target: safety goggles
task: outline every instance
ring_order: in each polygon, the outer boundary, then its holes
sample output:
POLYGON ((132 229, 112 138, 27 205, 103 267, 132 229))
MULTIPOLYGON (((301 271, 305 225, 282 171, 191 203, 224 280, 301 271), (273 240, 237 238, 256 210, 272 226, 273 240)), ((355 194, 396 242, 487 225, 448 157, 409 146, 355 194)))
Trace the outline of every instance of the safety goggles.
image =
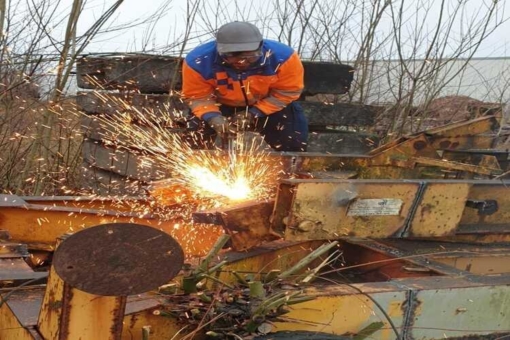
POLYGON ((223 60, 229 64, 242 63, 244 62, 248 64, 251 64, 259 60, 262 55, 262 51, 259 49, 260 50, 252 51, 238 52, 224 53, 220 55, 223 60))

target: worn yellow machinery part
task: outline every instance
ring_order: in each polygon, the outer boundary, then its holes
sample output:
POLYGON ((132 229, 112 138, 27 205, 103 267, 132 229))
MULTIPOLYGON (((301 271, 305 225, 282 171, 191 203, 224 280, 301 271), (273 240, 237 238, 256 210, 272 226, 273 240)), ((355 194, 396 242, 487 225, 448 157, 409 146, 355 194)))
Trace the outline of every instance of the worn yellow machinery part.
POLYGON ((505 334, 509 332, 510 328, 505 320, 510 312, 508 301, 510 297, 510 287, 504 285, 495 287, 490 285, 471 287, 454 287, 455 281, 450 279, 439 279, 416 279, 416 283, 403 281, 401 289, 391 290, 392 283, 377 285, 378 284, 357 285, 362 293, 352 290, 349 294, 344 286, 324 287, 311 289, 308 294, 317 294, 316 299, 291 306, 289 313, 284 316, 282 321, 275 322, 272 331, 301 330, 334 334, 355 334, 360 330, 376 322, 383 322, 385 326, 370 338, 379 339, 395 339, 396 337, 388 321, 389 316, 401 338, 428 339, 440 339, 446 337, 466 337, 483 339, 488 334, 500 333, 505 334), (439 284, 433 284, 428 280, 436 280, 439 284), (382 313, 380 307, 386 311, 387 316, 382 313), (378 301, 378 307, 372 300, 378 301), (402 289, 405 285, 409 290, 402 289))
POLYGON ((372 156, 369 162, 369 165, 391 165, 406 166, 406 162, 413 157, 419 156, 433 158, 439 158, 436 149, 430 146, 430 144, 426 136, 423 133, 408 139, 398 140, 371 151, 372 156))
POLYGON ((486 180, 411 180, 407 181, 385 180, 296 180, 282 181, 275 205, 275 209, 272 218, 272 228, 283 235, 286 240, 332 239, 347 236, 377 238, 393 237, 436 238, 447 240, 467 240, 485 242, 496 241, 503 242, 508 241, 507 223, 510 219, 510 187, 507 182, 486 180))
MULTIPOLYGON (((142 331, 145 326, 148 330, 149 334, 149 339, 179 339, 189 334, 192 329, 189 325, 180 323, 174 318, 160 315, 160 310, 157 306, 152 308, 135 312, 131 314, 126 314, 124 318, 121 340, 143 340, 142 335, 142 331)), ((199 340, 205 338, 204 334, 200 332, 192 338, 199 340)))
MULTIPOLYGON (((331 334, 356 334, 360 330, 375 322, 383 322, 383 327, 374 338, 385 340, 395 340, 395 335, 385 317, 372 300, 365 296, 346 286, 336 288, 323 288, 321 292, 314 291, 309 294, 319 293, 316 299, 291 306, 288 314, 282 317, 285 322, 275 322, 273 331, 304 331, 319 332, 331 334)), ((403 318, 402 306, 405 300, 405 292, 392 291, 386 292, 373 293, 379 304, 383 306, 394 323, 401 325, 403 318)))
POLYGON ((471 120, 458 122, 449 124, 442 126, 430 129, 426 131, 427 135, 434 137, 447 137, 470 136, 474 136, 496 130, 499 126, 501 119, 501 111, 499 114, 480 117, 471 120))
POLYGON ((433 260, 458 269, 472 273, 482 275, 491 275, 507 273, 510 269, 510 255, 506 254, 493 255, 491 254, 483 254, 475 256, 470 254, 459 256, 459 254, 451 254, 453 255, 433 256, 433 260))
POLYGON ((155 218, 147 218, 132 216, 123 216, 118 212, 108 212, 103 210, 87 212, 85 208, 66 208, 50 205, 29 205, 25 208, 21 207, 0 207, 0 229, 8 230, 13 240, 20 240, 24 243, 41 243, 49 245, 54 245, 58 237, 70 232, 75 232, 91 226, 115 222, 136 223, 151 226, 167 233, 177 240, 188 256, 203 256, 212 246, 218 238, 224 231, 219 227, 209 225, 200 227, 200 226, 183 223, 182 220, 159 220, 155 218))
POLYGON ((53 266, 50 269, 46 291, 44 295, 37 323, 40 332, 46 339, 58 339, 60 332, 60 326, 64 293, 64 281, 58 277, 53 266))
POLYGON ((507 224, 510 219, 510 201, 508 183, 501 181, 493 181, 491 182, 485 181, 483 182, 475 183, 470 189, 469 198, 480 200, 485 200, 489 199, 497 201, 499 206, 497 213, 489 215, 481 215, 474 209, 465 209, 461 217, 460 224, 467 225, 493 224, 494 231, 497 231, 496 227, 507 224))
POLYGON ((273 222, 277 230, 285 229, 285 240, 321 239, 334 238, 345 236, 368 237, 383 237, 394 234, 403 227, 419 188, 419 183, 405 182, 374 182, 324 181, 287 181, 281 185, 281 191, 292 191, 294 197, 290 199, 284 199, 280 206, 278 197, 275 216, 273 222), (360 216, 350 215, 348 209, 352 207, 351 202, 358 198, 368 200, 389 198, 393 199, 396 211, 391 214, 360 216), (284 207, 290 201, 291 207, 284 207), (289 188, 285 187, 287 183, 291 184, 289 188), (287 225, 283 229, 282 225, 287 225))
POLYGON ((468 198, 471 186, 469 183, 453 182, 435 182, 428 184, 421 198, 420 204, 417 206, 416 211, 411 222, 410 236, 419 237, 438 237, 453 234, 460 220, 465 207, 465 203, 468 198))
POLYGON ((52 268, 48 281, 47 290, 44 297, 38 322, 38 328, 45 339, 98 339, 113 340, 118 339, 122 329, 122 325, 114 321, 121 319, 124 314, 126 301, 126 297, 102 296, 92 295, 74 288, 63 282, 52 268), (92 323, 89 321, 96 320, 92 323))
MULTIPOLYGON (((38 321, 38 330, 45 339, 95 339, 118 340, 122 329, 121 321, 123 317, 127 298, 123 296, 101 296, 90 294, 72 287, 67 283, 63 281, 52 266, 50 272, 46 289, 38 321)), ((57 243, 57 247, 62 242, 60 238, 57 243)))
MULTIPOLYGON (((246 274, 251 274, 257 280, 263 280, 265 275, 272 270, 279 270, 284 271, 296 264, 303 258, 311 252, 316 249, 324 243, 324 241, 309 241, 305 242, 294 243, 290 242, 278 242, 278 245, 272 244, 262 245, 256 251, 248 252, 230 252, 227 257, 229 261, 228 265, 219 273, 218 277, 222 282, 231 283, 237 282, 236 278, 231 272, 235 272, 242 276, 246 274)), ((318 265, 319 261, 311 262, 310 266, 318 265)))
MULTIPOLYGON (((16 316, 6 303, 3 303, 0 308, 0 339, 4 340, 33 340, 34 338, 32 334, 21 324, 16 316)), ((0 301, 2 301, 6 294, 0 292, 0 301)))

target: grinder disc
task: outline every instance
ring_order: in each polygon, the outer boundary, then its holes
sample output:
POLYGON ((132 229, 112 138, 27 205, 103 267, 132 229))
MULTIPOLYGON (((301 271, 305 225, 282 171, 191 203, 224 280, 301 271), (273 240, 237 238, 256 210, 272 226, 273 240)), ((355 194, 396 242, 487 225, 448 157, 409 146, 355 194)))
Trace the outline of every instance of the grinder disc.
POLYGON ((95 295, 114 296, 122 296, 133 295, 147 292, 167 283, 177 275, 181 269, 184 261, 183 251, 177 241, 169 235, 157 229, 139 224, 125 223, 111 223, 88 228, 71 235, 62 242, 56 250, 53 259, 53 265, 57 273, 65 282, 78 289, 95 295))

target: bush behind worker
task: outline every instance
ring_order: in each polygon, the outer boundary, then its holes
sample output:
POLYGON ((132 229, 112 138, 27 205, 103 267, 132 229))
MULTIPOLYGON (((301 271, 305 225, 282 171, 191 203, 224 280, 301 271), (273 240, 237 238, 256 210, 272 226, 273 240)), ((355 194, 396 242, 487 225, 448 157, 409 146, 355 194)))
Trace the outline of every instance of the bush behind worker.
POLYGON ((187 56, 183 64, 183 97, 193 114, 187 125, 189 130, 198 131, 203 143, 209 147, 217 134, 221 134, 248 129, 259 131, 267 144, 277 151, 305 151, 308 137, 308 124, 301 107, 296 101, 300 96, 304 86, 304 73, 301 61, 297 53, 290 47, 284 44, 263 38, 258 28, 250 23, 244 22, 232 22, 221 26, 217 32, 216 40, 201 45, 193 49, 187 56))

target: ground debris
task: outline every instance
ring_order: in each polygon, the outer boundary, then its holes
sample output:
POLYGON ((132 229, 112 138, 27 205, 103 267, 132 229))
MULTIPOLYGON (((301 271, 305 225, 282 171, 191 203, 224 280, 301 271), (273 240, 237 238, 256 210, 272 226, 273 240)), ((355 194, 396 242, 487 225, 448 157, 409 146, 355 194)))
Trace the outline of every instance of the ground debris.
POLYGON ((289 291, 284 289, 279 285, 263 284, 265 299, 254 297, 248 287, 240 284, 233 288, 224 288, 215 290, 199 291, 198 293, 169 295, 159 311, 155 314, 177 319, 180 323, 184 323, 199 328, 209 336, 221 339, 240 337, 244 338, 251 335, 268 333, 271 322, 276 320, 280 316, 288 312, 286 306, 298 301, 300 302, 313 297, 306 297, 302 291, 289 291))

